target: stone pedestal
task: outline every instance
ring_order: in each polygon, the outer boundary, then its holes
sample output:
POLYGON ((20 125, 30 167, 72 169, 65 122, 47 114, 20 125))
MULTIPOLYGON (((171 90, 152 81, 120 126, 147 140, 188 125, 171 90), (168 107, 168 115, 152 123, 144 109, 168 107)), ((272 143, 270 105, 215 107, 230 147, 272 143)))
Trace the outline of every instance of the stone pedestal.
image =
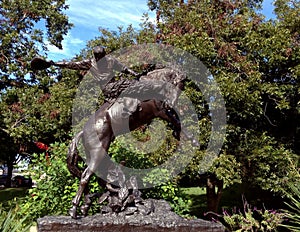
MULTIPOLYGON (((38 219, 38 232, 90 232, 94 231, 113 232, 173 232, 221 232, 225 231, 224 227, 221 224, 199 219, 189 220, 183 218, 171 211, 171 208, 167 202, 162 200, 153 200, 155 211, 149 215, 135 214, 131 215, 127 215, 123 212, 117 214, 113 213, 109 214, 98 214, 78 219, 73 219, 68 216, 48 216, 38 219)), ((149 199, 145 201, 150 201, 149 199)))

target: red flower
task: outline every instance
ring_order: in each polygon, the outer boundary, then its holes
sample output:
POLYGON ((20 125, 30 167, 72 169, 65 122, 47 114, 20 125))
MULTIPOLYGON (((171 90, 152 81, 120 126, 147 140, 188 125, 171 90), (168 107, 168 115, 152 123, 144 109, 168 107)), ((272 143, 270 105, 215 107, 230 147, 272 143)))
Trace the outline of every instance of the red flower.
POLYGON ((49 148, 47 145, 41 142, 35 142, 35 145, 41 150, 47 151, 49 148))

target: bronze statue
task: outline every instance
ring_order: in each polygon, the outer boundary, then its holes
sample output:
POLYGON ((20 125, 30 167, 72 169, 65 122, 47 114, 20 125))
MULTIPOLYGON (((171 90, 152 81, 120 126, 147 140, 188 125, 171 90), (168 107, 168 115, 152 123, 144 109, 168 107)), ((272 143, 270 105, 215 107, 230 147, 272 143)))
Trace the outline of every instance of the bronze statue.
MULTIPOLYGON (((76 135, 70 145, 67 160, 68 168, 72 174, 80 179, 78 191, 72 202, 73 205, 69 212, 72 218, 77 218, 77 210, 82 194, 86 195, 84 204, 81 209, 83 215, 87 215, 91 203, 88 191, 88 184, 92 175, 97 172, 97 176, 103 174, 108 171, 106 160, 110 159, 107 152, 112 141, 119 135, 126 133, 135 129, 142 125, 150 123, 152 119, 159 118, 168 122, 172 125, 177 139, 180 139, 180 130, 187 139, 191 139, 195 146, 199 145, 195 139, 181 128, 181 124, 175 112, 172 108, 176 103, 179 93, 174 86, 180 89, 183 89, 186 77, 183 73, 176 71, 171 68, 162 68, 152 71, 145 75, 138 74, 107 55, 105 57, 105 50, 100 47, 94 48, 94 59, 77 62, 59 62, 47 61, 37 58, 31 62, 32 68, 37 69, 43 69, 53 65, 64 68, 90 70, 95 78, 99 82, 105 96, 106 100, 98 110, 91 116, 81 132, 76 135), (83 172, 78 168, 78 160, 80 159, 77 148, 77 144, 82 137, 86 158, 86 162, 87 166, 83 172), (114 73, 114 65, 125 73, 128 73, 136 77, 136 79, 112 81, 114 73)), ((131 195, 128 192, 127 182, 117 178, 121 187, 117 190, 118 194, 109 194, 115 191, 111 187, 110 183, 106 183, 106 187, 109 191, 101 197, 100 202, 108 199, 113 211, 121 210, 129 203, 140 198, 133 179, 131 183, 133 189, 131 195)))

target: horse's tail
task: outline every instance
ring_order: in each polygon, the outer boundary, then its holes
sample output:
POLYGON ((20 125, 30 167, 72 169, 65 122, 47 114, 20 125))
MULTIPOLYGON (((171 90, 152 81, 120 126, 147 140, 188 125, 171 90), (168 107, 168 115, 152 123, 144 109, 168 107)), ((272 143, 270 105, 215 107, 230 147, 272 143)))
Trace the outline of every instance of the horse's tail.
POLYGON ((78 166, 78 162, 80 159, 79 153, 77 147, 78 142, 81 137, 82 137, 83 133, 83 131, 80 131, 80 132, 76 134, 74 138, 72 140, 68 150, 67 161, 67 165, 68 169, 73 176, 76 177, 81 178, 81 175, 82 173, 78 166))

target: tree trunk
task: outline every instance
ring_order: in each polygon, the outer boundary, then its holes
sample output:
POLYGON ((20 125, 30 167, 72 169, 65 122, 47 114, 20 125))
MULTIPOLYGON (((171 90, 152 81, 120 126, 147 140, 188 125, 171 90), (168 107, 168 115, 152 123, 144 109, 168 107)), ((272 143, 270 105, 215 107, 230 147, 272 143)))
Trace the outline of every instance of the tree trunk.
POLYGON ((207 179, 206 187, 207 203, 208 216, 211 217, 213 216, 213 213, 217 213, 218 211, 219 204, 222 196, 223 185, 223 181, 221 181, 216 178, 212 176, 209 176, 207 179))
POLYGON ((13 168, 13 163, 15 162, 11 161, 8 161, 7 164, 7 176, 6 187, 10 188, 11 187, 11 183, 13 168))

